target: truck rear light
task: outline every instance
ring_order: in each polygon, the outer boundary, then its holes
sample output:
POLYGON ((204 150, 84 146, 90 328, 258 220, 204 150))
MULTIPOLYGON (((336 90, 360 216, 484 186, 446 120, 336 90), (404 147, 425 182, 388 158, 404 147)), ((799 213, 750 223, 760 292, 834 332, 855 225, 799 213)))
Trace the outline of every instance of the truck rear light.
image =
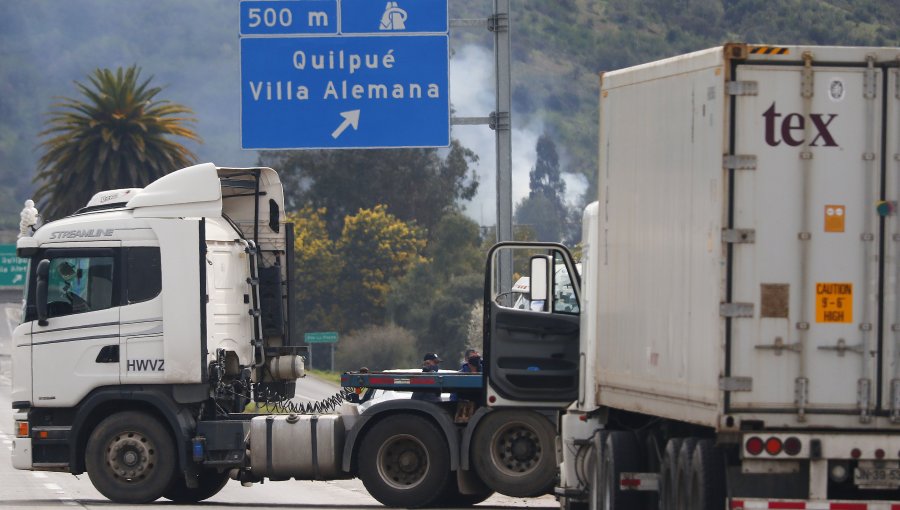
POLYGON ((783 446, 781 439, 775 437, 771 437, 766 441, 765 448, 766 452, 770 455, 774 456, 779 454, 782 452, 783 446))
POLYGON ((764 448, 764 443, 762 439, 754 436, 748 439, 745 444, 745 448, 748 453, 755 456, 761 454, 764 448))
POLYGON ((800 440, 796 437, 788 437, 784 442, 783 447, 785 453, 791 456, 795 456, 799 454, 802 448, 802 444, 800 440))
POLYGON ((882 449, 880 448, 875 450, 875 455, 876 459, 884 459, 885 455, 885 451, 882 449))
POLYGON ((851 457, 855 459, 859 459, 861 456, 861 450, 858 448, 853 448, 850 453, 851 457))
POLYGON ((26 421, 16 421, 16 437, 24 438, 29 436, 29 423, 26 421))

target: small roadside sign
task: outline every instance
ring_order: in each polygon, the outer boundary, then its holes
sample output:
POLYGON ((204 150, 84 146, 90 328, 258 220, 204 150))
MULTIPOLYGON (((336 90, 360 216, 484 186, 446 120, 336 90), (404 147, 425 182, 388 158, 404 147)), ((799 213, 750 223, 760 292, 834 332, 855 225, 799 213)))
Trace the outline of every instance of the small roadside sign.
POLYGON ((310 332, 304 334, 304 341, 309 344, 314 343, 336 343, 338 340, 338 332, 310 332))
POLYGON ((0 287, 22 287, 25 285, 27 270, 27 259, 20 258, 16 256, 16 246, 13 244, 0 245, 0 287))

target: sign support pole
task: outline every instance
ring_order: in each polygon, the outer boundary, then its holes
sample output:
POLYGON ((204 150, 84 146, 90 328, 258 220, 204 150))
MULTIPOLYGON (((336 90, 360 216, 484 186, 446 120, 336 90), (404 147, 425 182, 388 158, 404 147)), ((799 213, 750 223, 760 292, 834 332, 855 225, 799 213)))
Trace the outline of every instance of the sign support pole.
MULTIPOLYGON (((496 145, 496 189, 497 199, 496 242, 513 241, 512 214, 511 98, 511 86, 509 0, 493 0, 493 15, 485 20, 450 20, 450 27, 485 27, 494 34, 495 111, 488 117, 451 117, 451 125, 466 125, 487 124, 495 131, 496 145)), ((512 254, 511 250, 504 250, 500 253, 499 270, 499 283, 501 289, 512 289, 512 254)))

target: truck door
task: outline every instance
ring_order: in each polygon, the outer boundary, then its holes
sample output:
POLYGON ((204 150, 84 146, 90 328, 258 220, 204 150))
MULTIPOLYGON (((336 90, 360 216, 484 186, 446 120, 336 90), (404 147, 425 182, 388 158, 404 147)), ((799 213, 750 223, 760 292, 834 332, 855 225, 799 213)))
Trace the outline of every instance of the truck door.
POLYGON ((721 312, 730 322, 730 376, 752 379, 751 389, 730 392, 730 410, 796 414, 801 421, 813 414, 858 414, 865 424, 874 412, 879 391, 878 368, 882 353, 878 336, 881 221, 876 206, 882 194, 884 113, 882 109, 886 69, 863 62, 849 64, 817 63, 811 55, 805 64, 783 65, 748 62, 735 66, 733 81, 756 84, 757 93, 733 96, 733 155, 755 163, 732 170, 733 198, 730 215, 731 299, 721 312))
POLYGON ((550 243, 500 243, 490 250, 486 276, 484 348, 488 403, 492 405, 523 406, 540 405, 563 406, 577 399, 579 354, 580 279, 572 256, 564 246, 550 243), (523 292, 523 277, 528 275, 529 263, 533 255, 548 256, 552 263, 551 278, 547 302, 531 301, 529 292, 523 292))
POLYGON ((34 320, 32 328, 33 399, 41 406, 61 407, 73 406, 92 389, 99 386, 120 384, 118 357, 120 320, 119 313, 120 290, 118 284, 121 277, 120 272, 119 248, 110 246, 102 248, 57 248, 46 250, 37 258, 49 260, 47 303, 48 317, 45 326, 34 320))

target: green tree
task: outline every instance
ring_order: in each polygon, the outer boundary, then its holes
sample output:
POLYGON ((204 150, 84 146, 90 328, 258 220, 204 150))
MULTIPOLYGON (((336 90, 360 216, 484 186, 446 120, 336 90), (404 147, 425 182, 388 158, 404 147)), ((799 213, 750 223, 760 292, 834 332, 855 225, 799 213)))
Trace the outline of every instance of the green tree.
POLYGON ((571 235, 568 220, 570 213, 565 203, 565 182, 562 180, 558 153, 554 141, 545 133, 539 137, 536 146, 537 159, 534 168, 530 171, 529 195, 517 204, 515 214, 516 222, 520 225, 527 225, 532 229, 538 241, 570 241, 571 235))
POLYGON ((326 222, 333 236, 340 234, 344 218, 361 209, 370 209, 380 204, 386 205, 394 216, 404 221, 414 221, 429 233, 446 212, 457 209, 457 201, 471 199, 477 190, 478 178, 470 166, 479 160, 472 151, 453 141, 443 157, 438 149, 417 149, 263 152, 259 164, 279 169, 285 189, 288 209, 309 205, 327 209, 326 222))
POLYGON ((417 344, 420 352, 436 351, 449 360, 455 361, 469 343, 469 321, 472 308, 483 296, 484 253, 482 249, 478 225, 459 212, 446 215, 435 228, 434 234, 425 251, 428 262, 415 267, 393 285, 387 307, 389 319, 414 332, 418 340, 417 344))
POLYGON ((379 324, 383 322, 388 292, 392 283, 403 276, 415 266, 424 262, 422 252, 426 243, 423 233, 414 223, 407 223, 388 213, 386 205, 378 205, 371 209, 362 209, 356 215, 346 217, 342 233, 335 246, 336 253, 343 260, 339 279, 336 283, 339 287, 338 301, 344 318, 343 327, 350 330, 369 324, 379 324))
POLYGON ((299 325, 303 331, 341 330, 341 316, 335 288, 335 284, 343 266, 342 261, 335 252, 334 241, 330 239, 324 221, 325 210, 307 207, 288 215, 288 221, 293 222, 295 235, 294 248, 294 262, 295 313, 300 320, 299 325))
POLYGON ((74 82, 83 99, 64 98, 55 104, 41 136, 49 137, 38 146, 43 152, 34 181, 39 185, 35 197, 45 218, 54 218, 68 214, 83 206, 94 193, 107 189, 142 187, 165 174, 195 162, 197 156, 172 138, 177 137, 200 142, 199 136, 186 124, 196 120, 186 116, 193 113, 188 107, 157 98, 162 88, 149 85, 153 77, 140 82, 140 68, 132 66, 126 69, 96 69, 88 78, 89 84, 74 82))

